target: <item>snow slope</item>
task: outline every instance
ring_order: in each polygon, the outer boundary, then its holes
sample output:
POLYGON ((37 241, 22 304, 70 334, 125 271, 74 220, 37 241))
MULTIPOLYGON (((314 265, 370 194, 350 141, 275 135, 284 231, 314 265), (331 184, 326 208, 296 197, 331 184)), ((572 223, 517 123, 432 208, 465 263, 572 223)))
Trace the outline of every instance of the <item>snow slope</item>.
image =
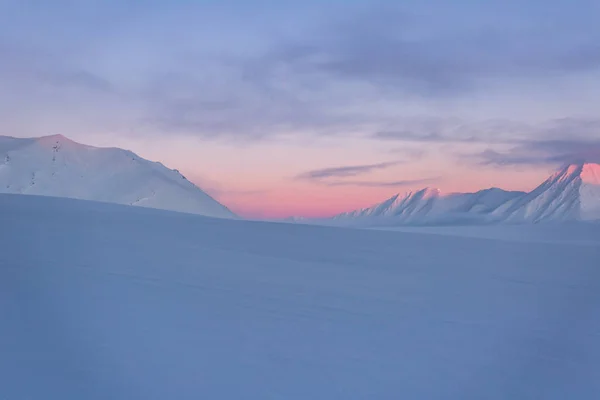
POLYGON ((486 223, 525 223, 600 220, 600 165, 596 164, 569 165, 553 175, 542 184, 530 193, 510 192, 495 188, 480 191, 476 193, 455 193, 442 195, 437 189, 428 188, 415 192, 410 192, 404 195, 396 195, 381 203, 371 207, 338 215, 331 220, 311 221, 324 224, 335 223, 345 225, 430 225, 486 223))
POLYGON ((523 221, 538 222, 543 221, 600 220, 600 164, 583 164, 581 165, 571 165, 554 174, 537 188, 506 208, 499 211, 507 221, 523 221))
POLYGON ((438 189, 427 188, 416 192, 409 192, 404 195, 398 194, 383 202, 372 207, 338 215, 332 219, 339 222, 363 222, 367 223, 376 221, 384 224, 388 221, 398 224, 436 224, 470 222, 491 222, 490 214, 502 205, 513 201, 522 196, 524 192, 510 192, 495 188, 488 189, 473 193, 455 193, 442 195, 438 189))
POLYGON ((16 138, 0 136, 0 193, 28 194, 76 198, 171 210, 225 218, 235 217, 229 210, 189 181, 177 171, 168 169, 161 164, 146 160, 129 151, 116 148, 97 148, 76 143, 60 135, 37 138, 16 138))
POLYGON ((485 238, 506 241, 533 242, 556 243, 563 243, 600 246, 600 222, 588 222, 571 221, 567 222, 538 224, 508 224, 448 226, 409 226, 375 227, 371 229, 389 230, 424 234, 430 234, 460 236, 476 238, 485 238))
MULTIPOLYGON (((0 195, 0 393, 4 399, 183 399, 484 399, 496 400, 548 399, 593 399, 600 393, 600 268, 600 246, 568 242, 505 241, 436 235, 227 220, 95 202, 34 196, 0 195)), ((565 225, 564 236, 571 236, 577 225, 565 225)))

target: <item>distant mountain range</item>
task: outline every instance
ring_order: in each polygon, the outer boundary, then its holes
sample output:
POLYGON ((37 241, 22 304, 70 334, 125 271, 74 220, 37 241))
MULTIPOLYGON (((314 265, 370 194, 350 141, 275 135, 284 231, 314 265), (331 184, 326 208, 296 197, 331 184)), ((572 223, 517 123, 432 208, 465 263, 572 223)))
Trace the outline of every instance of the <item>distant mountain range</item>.
POLYGON ((176 170, 172 170, 157 162, 152 162, 142 158, 130 151, 117 148, 98 148, 77 143, 60 135, 37 138, 19 138, 0 136, 0 193, 41 195, 99 201, 170 210, 224 218, 236 218, 233 213, 187 179, 176 170))
MULTIPOLYGON (((223 218, 237 218, 233 213, 175 170, 171 170, 160 163, 148 161, 130 151, 117 148, 99 148, 77 143, 60 135, 37 138, 19 138, 0 136, 0 193, 26 194, 83 199, 170 210, 223 218)), ((371 207, 344 213, 327 219, 289 218, 283 222, 351 226, 487 224, 496 223, 531 223, 561 221, 579 221, 600 220, 600 164, 571 164, 554 174, 534 190, 528 193, 491 188, 474 193, 459 193, 443 194, 437 189, 429 188, 397 195, 371 207)))
POLYGON ((302 220, 297 222, 342 225, 431 225, 485 223, 527 223, 600 220, 600 164, 578 164, 567 166, 554 174, 530 193, 501 190, 497 188, 486 189, 475 193, 455 193, 443 195, 438 189, 427 188, 402 195, 398 194, 383 202, 370 207, 340 214, 330 219, 302 220))

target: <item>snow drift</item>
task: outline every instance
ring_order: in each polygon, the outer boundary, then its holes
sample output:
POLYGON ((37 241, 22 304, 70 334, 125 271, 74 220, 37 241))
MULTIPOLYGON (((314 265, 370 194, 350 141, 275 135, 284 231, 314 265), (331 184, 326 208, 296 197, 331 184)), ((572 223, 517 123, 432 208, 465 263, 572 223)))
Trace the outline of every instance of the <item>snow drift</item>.
POLYGON ((98 148, 77 143, 59 135, 36 138, 16 138, 0 136, 0 193, 28 194, 75 198, 171 210, 217 217, 232 218, 234 214, 188 180, 176 170, 172 170, 159 163, 146 160, 129 151, 116 148, 98 148))

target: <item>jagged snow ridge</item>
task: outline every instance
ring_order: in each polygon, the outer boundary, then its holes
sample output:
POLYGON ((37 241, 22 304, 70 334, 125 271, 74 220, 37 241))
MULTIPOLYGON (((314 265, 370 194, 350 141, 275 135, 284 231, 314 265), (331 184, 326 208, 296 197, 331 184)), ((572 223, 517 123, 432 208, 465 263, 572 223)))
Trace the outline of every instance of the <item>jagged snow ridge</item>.
POLYGON ((553 175, 534 190, 523 197, 504 211, 504 219, 509 222, 518 221, 536 222, 547 221, 594 220, 600 219, 600 183, 598 179, 600 175, 600 165, 594 164, 583 164, 579 165, 569 165, 553 175))
POLYGON ((600 164, 577 164, 567 166, 553 175, 531 192, 510 192, 495 188, 488 189, 473 193, 465 193, 441 194, 439 190, 430 188, 395 196, 375 206, 341 214, 333 218, 333 221, 347 223, 371 221, 379 223, 412 224, 458 223, 467 222, 486 222, 531 223, 555 221, 600 220, 600 164))
POLYGON ((26 138, 0 137, 0 193, 27 194, 84 199, 185 212, 215 217, 230 218, 236 217, 233 213, 188 180, 176 170, 172 170, 157 162, 152 162, 142 158, 130 151, 117 148, 98 148, 77 143, 60 135, 55 135, 38 138, 26 138))
POLYGON ((398 223, 411 224, 434 223, 449 223, 453 221, 476 219, 482 221, 486 220, 493 210, 504 204, 508 203, 523 195, 523 192, 510 192, 495 188, 488 189, 473 193, 455 193, 444 195, 437 189, 427 188, 414 192, 409 192, 404 195, 396 195, 385 201, 372 207, 336 216, 334 220, 340 221, 373 219, 374 218, 381 220, 386 218, 398 223))

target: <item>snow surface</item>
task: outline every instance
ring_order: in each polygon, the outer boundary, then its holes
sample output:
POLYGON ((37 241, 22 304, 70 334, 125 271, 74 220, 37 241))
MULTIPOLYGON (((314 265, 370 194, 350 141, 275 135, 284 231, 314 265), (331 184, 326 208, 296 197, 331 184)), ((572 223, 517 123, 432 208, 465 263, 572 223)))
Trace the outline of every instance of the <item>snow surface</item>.
POLYGON ((494 239, 505 241, 563 243, 600 246, 600 222, 564 222, 562 223, 533 224, 523 225, 483 225, 443 226, 411 226, 375 227, 370 229, 428 234, 433 234, 494 239))
POLYGON ((428 188, 403 195, 398 194, 383 202, 371 207, 341 214, 331 219, 302 221, 306 223, 364 226, 407 225, 450 225, 504 223, 526 223, 600 220, 600 164, 581 164, 568 166, 553 175, 530 193, 505 191, 497 188, 486 189, 475 193, 459 193, 443 194, 437 189, 428 188))
MULTIPOLYGON (((0 195, 0 398, 5 399, 425 399, 593 399, 600 391, 600 246, 593 244, 555 240, 552 244, 527 239, 513 241, 455 236, 229 220, 95 202, 34 196, 0 195)), ((579 224, 565 225, 564 237, 581 237, 579 224)))
POLYGON ((17 138, 0 136, 0 193, 28 194, 75 198, 171 210, 224 218, 234 218, 234 214, 189 181, 176 170, 171 170, 159 163, 146 160, 129 151, 116 148, 98 148, 77 143, 59 135, 36 138, 17 138))

